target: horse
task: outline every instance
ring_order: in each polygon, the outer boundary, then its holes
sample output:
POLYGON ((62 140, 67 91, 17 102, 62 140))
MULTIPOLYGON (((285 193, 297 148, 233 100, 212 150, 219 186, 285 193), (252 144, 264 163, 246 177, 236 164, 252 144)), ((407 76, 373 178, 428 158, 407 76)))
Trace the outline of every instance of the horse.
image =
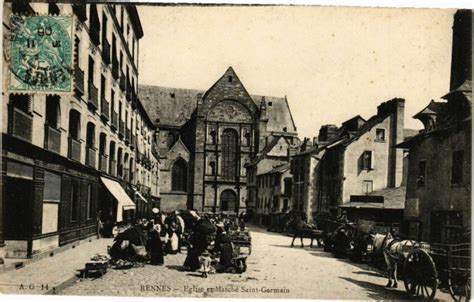
POLYGON ((411 240, 398 240, 394 238, 390 232, 386 235, 377 233, 379 234, 372 235, 373 245, 373 253, 382 252, 384 257, 385 262, 387 267, 388 275, 389 280, 386 287, 398 288, 397 269, 398 263, 404 260, 408 255, 410 249, 406 249, 406 247, 413 248, 415 242, 411 240))
POLYGON ((310 247, 313 247, 313 243, 314 239, 316 239, 318 243, 318 247, 320 245, 318 236, 317 235, 317 230, 315 226, 307 223, 301 220, 302 221, 295 222, 294 229, 294 233, 291 244, 290 246, 293 247, 295 239, 298 237, 300 238, 301 246, 302 247, 304 247, 303 240, 303 238, 307 238, 311 239, 310 247))

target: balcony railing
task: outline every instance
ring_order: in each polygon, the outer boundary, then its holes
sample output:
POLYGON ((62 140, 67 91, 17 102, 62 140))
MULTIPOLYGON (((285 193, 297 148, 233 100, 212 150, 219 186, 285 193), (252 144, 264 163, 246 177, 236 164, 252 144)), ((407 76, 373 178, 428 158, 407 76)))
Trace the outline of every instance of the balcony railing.
POLYGON ((61 139, 61 131, 46 124, 45 125, 45 149, 58 153, 60 153, 61 139))
POLYGON ((88 147, 86 149, 86 165, 90 166, 95 168, 96 166, 96 150, 92 148, 88 147))
POLYGON ((119 76, 119 65, 118 60, 114 54, 112 57, 112 76, 117 80, 119 76))
POLYGON ((126 89, 126 81, 125 76, 122 71, 121 73, 120 71, 120 80, 119 85, 123 92, 124 91, 125 93, 126 89))
POLYGON ((119 120, 119 136, 123 137, 124 135, 124 122, 123 120, 119 120))
POLYGON ((103 172, 107 172, 107 157, 103 154, 99 154, 99 170, 103 172))
POLYGON ((89 96, 88 103, 96 109, 98 108, 98 90, 94 85, 93 83, 89 82, 89 96))
POLYGON ((76 93, 79 97, 83 95, 84 95, 85 91, 84 90, 84 71, 77 65, 76 64, 74 68, 75 82, 75 88, 76 93))
POLYGON ((116 160, 109 160, 109 174, 113 176, 116 176, 116 169, 117 165, 116 160))
POLYGON ((101 102, 101 115, 104 119, 108 121, 109 119, 109 103, 102 95, 101 102))
POLYGON ((32 141, 32 129, 33 119, 32 115, 10 105, 10 135, 21 139, 30 142, 32 141))
POLYGON ((109 65, 111 63, 110 54, 110 45, 107 39, 103 39, 102 48, 102 56, 103 62, 107 65, 109 65))
POLYGON ((73 160, 78 161, 80 161, 81 155, 81 142, 74 139, 70 137, 69 140, 68 157, 73 160))

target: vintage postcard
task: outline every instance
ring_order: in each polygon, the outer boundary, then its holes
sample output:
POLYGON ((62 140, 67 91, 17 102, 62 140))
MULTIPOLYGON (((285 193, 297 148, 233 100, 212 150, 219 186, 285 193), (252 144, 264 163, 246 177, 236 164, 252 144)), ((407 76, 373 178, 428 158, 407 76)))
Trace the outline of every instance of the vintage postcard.
POLYGON ((3 3, 2 110, 0 232, 0 294, 9 295, 113 296, 118 297, 255 298, 335 300, 412 300, 467 301, 471 298, 471 245, 472 9, 384 8, 301 5, 215 5, 88 1, 36 1, 16 0, 3 3))

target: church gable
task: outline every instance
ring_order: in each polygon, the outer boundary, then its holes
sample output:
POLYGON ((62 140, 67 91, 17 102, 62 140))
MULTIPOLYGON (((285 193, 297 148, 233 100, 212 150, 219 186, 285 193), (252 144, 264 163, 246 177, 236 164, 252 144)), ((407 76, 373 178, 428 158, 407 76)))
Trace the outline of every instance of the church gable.
POLYGON ((248 123, 252 123, 252 118, 249 111, 245 106, 238 102, 231 100, 225 100, 220 102, 219 102, 209 111, 207 119, 209 121, 225 122, 248 123))
POLYGON ((232 68, 233 67, 229 67, 222 77, 208 90, 207 90, 202 99, 202 103, 199 109, 199 113, 206 116, 211 109, 218 103, 224 100, 234 100, 246 107, 253 117, 255 117, 257 112, 257 108, 251 97, 232 68))
POLYGON ((283 137, 279 137, 271 149, 267 152, 267 156, 269 156, 282 157, 287 156, 288 152, 288 147, 289 149, 290 145, 287 140, 283 137))
POLYGON ((189 162, 190 158, 190 153, 182 141, 180 137, 175 143, 166 154, 166 162, 164 165, 165 169, 170 170, 172 165, 178 158, 182 158, 183 159, 187 162, 189 162))

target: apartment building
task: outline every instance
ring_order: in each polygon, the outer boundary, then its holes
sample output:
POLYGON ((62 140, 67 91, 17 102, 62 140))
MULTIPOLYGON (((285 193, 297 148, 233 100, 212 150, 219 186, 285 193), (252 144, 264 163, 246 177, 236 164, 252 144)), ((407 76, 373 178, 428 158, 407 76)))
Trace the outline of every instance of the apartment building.
MULTIPOLYGON (((73 27, 71 39, 73 46, 73 93, 23 93, 9 91, 8 85, 4 84, 2 108, 2 197, 0 232, 0 248, 6 257, 29 257, 96 235, 98 222, 121 223, 138 216, 145 216, 159 199, 158 177, 158 154, 154 146, 154 126, 137 97, 139 40, 144 36, 136 8, 132 5, 36 3, 30 4, 26 1, 15 1, 4 5, 3 26, 5 36, 10 34, 9 20, 12 13, 22 16, 37 14, 73 16, 73 27)), ((8 79, 10 70, 3 67, 3 77, 8 79)), ((4 39, 4 50, 8 53, 9 39, 4 39)), ((7 55, 3 57, 4 67, 9 64, 7 55)))

